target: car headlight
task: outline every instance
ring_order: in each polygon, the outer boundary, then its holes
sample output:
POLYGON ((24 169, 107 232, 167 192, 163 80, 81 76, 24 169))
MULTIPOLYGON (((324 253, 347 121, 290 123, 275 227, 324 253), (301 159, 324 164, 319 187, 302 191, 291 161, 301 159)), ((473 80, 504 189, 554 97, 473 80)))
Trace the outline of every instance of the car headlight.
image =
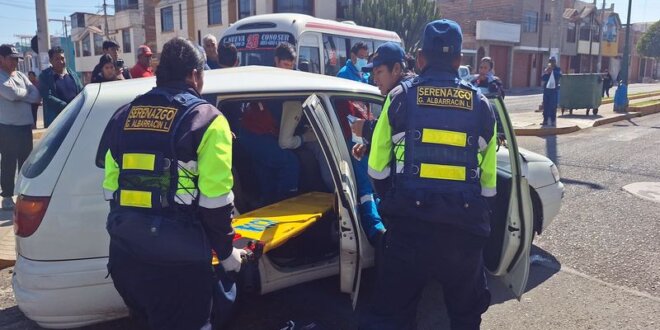
POLYGON ((560 174, 558 169, 555 164, 553 164, 550 166, 550 170, 553 177, 556 183, 560 181, 560 174))

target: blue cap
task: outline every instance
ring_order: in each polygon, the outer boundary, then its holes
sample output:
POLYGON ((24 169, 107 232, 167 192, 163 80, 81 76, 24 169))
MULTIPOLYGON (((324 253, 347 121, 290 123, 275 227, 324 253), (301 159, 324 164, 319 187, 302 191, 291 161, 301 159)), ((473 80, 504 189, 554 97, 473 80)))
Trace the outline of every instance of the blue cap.
POLYGON ((432 56, 438 56, 450 54, 454 55, 461 53, 462 41, 462 32, 460 26, 454 21, 446 19, 440 19, 427 24, 424 30, 422 41, 422 50, 424 54, 432 56))
POLYGON ((398 44, 390 41, 383 44, 378 47, 376 51, 373 55, 372 62, 363 67, 361 71, 369 72, 375 67, 385 64, 390 64, 403 62, 405 58, 405 53, 402 47, 398 44))

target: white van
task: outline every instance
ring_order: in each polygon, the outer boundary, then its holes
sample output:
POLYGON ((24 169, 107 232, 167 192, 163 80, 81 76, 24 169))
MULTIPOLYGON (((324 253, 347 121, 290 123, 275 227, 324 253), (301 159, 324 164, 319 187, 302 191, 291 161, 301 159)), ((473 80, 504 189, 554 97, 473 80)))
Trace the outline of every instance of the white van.
MULTIPOLYGON (((95 157, 101 134, 115 110, 155 86, 155 77, 88 85, 58 117, 32 152, 22 169, 17 186, 18 197, 15 218, 17 260, 13 276, 13 290, 19 307, 26 316, 45 328, 71 328, 123 317, 127 311, 106 270, 109 239, 105 226, 109 207, 102 192, 103 169, 96 165, 95 157)), ((322 75, 258 66, 206 71, 203 95, 224 110, 229 106, 259 100, 295 100, 302 104, 305 117, 320 143, 331 171, 335 187, 334 193, 320 193, 309 187, 292 199, 288 209, 276 204, 258 208, 250 205, 250 181, 256 176, 249 169, 249 161, 235 153, 235 203, 242 216, 262 212, 258 220, 304 214, 306 220, 313 212, 302 209, 321 206, 321 212, 308 227, 299 230, 294 238, 262 254, 241 273, 242 286, 263 294, 305 282, 339 274, 338 289, 352 295, 354 303, 360 286, 361 270, 373 263, 373 250, 367 241, 360 226, 351 157, 341 125, 341 107, 347 102, 361 102, 377 112, 384 100, 377 88, 369 85, 322 75)), ((526 288, 533 231, 533 203, 526 174, 527 162, 519 153, 513 129, 501 99, 493 99, 503 128, 502 137, 505 141, 498 152, 498 186, 497 205, 491 223, 493 233, 483 253, 488 272, 504 281, 518 298, 526 288)), ((310 183, 320 178, 312 173, 300 181, 310 183)), ((252 221, 249 228, 259 227, 260 222, 252 221)))
POLYGON ((288 14, 272 14, 252 16, 240 20, 230 26, 221 36, 220 43, 233 43, 238 49, 240 66, 255 65, 274 66, 274 48, 281 42, 288 42, 296 48, 298 55, 297 69, 301 71, 335 76, 350 57, 350 48, 358 41, 366 42, 370 53, 374 52, 380 45, 388 41, 392 41, 401 44, 401 39, 395 32, 356 25, 350 22, 338 22, 300 14, 288 14))

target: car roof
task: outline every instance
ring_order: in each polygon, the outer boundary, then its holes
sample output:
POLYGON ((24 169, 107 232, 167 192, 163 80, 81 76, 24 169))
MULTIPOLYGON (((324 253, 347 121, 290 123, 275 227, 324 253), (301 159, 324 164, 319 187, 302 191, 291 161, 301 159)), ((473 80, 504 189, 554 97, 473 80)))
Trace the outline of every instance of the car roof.
MULTIPOLYGON (((343 92, 369 94, 380 96, 378 88, 367 84, 340 78, 318 74, 263 66, 247 66, 233 68, 210 70, 204 72, 204 85, 202 94, 244 94, 278 92, 343 92)), ((103 83, 104 93, 112 92, 123 93, 127 91, 145 91, 154 86, 156 78, 152 77, 117 81, 115 82, 103 83)))

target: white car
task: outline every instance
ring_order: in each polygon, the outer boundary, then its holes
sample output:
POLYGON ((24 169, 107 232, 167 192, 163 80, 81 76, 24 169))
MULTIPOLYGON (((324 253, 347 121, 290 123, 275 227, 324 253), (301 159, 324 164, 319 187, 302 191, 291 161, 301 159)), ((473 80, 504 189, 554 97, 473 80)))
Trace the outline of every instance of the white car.
MULTIPOLYGON (((13 287, 17 303, 26 316, 45 328, 71 328, 123 317, 128 313, 106 270, 109 237, 104 227, 109 207, 103 196, 102 186, 103 170, 95 165, 95 155, 101 134, 114 111, 156 85, 154 77, 89 85, 61 113, 32 152, 22 169, 17 185, 18 197, 15 220, 17 260, 13 276, 13 287)), ((346 137, 341 122, 345 119, 337 113, 345 102, 360 102, 376 113, 384 100, 376 87, 327 76, 265 67, 247 67, 205 72, 204 96, 226 110, 238 104, 275 99, 300 101, 307 121, 314 131, 330 167, 335 185, 327 211, 320 220, 277 248, 259 255, 251 266, 241 272, 242 287, 263 294, 304 282, 339 274, 339 290, 351 294, 354 304, 360 287, 361 270, 373 264, 373 251, 361 230, 356 203, 355 181, 346 137), (312 244, 317 249, 305 249, 312 244), (298 256, 301 250, 309 254, 298 256)), ((487 271, 502 280, 518 298, 525 290, 529 269, 529 259, 534 227, 534 197, 529 176, 536 173, 528 155, 521 156, 518 151, 512 125, 502 104, 498 109, 506 145, 499 149, 497 206, 492 221, 493 233, 484 253, 487 271)), ((240 156, 240 150, 235 153, 236 205, 240 213, 254 209, 250 202, 252 174, 248 170, 250 159, 240 156)), ((549 221, 559 207, 561 200, 544 201, 545 193, 534 187, 543 207, 544 220, 549 221)), ((539 184, 539 189, 554 185, 556 189, 562 189, 557 176, 555 182, 549 185, 539 184)), ((300 181, 309 183, 319 178, 310 176, 300 181)), ((301 162, 311 159, 302 154, 301 162)))

